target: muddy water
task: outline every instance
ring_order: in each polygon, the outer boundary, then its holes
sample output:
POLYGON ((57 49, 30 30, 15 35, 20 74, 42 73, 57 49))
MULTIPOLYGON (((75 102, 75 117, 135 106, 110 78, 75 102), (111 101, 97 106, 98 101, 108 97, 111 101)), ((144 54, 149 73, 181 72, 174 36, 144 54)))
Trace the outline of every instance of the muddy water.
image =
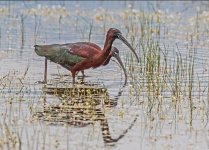
MULTIPOLYGON (((90 40, 103 47, 105 32, 110 27, 118 27, 130 41, 125 25, 120 18, 125 10, 142 11, 153 14, 154 8, 166 12, 163 23, 168 29, 169 33, 161 35, 160 43, 162 47, 166 44, 168 48, 168 62, 174 60, 174 55, 177 50, 175 46, 177 42, 183 59, 186 59, 187 47, 192 47, 185 38, 193 29, 193 25, 187 21, 195 22, 196 12, 201 8, 207 12, 206 4, 199 2, 195 3, 189 2, 152 2, 81 2, 1 2, 0 20, 1 24, 0 31, 0 52, 1 56, 0 67, 1 83, 0 104, 0 148, 5 149, 208 149, 207 105, 208 75, 208 49, 207 32, 207 23, 197 25, 200 31, 195 60, 195 66, 193 90, 193 108, 192 117, 187 97, 183 94, 178 104, 173 106, 172 95, 170 91, 165 94, 163 102, 157 107, 153 107, 152 113, 150 113, 148 101, 148 92, 142 88, 146 86, 144 74, 140 74, 140 80, 136 79, 138 75, 132 71, 128 61, 130 54, 127 47, 117 39, 113 45, 120 49, 120 55, 128 71, 128 85, 123 88, 124 78, 123 72, 113 60, 107 66, 84 71, 87 76, 83 80, 78 76, 77 81, 82 83, 73 88, 71 83, 72 79, 68 71, 56 64, 48 61, 48 81, 47 85, 42 84, 44 68, 44 58, 37 56, 34 51, 33 44, 46 44, 82 41, 89 41, 89 32, 93 21, 92 34, 90 40), (105 8, 109 14, 105 17, 108 21, 104 23, 102 19, 105 8), (134 85, 140 85, 141 89, 136 89, 134 85)), ((137 62, 131 62, 133 67, 138 68, 137 62)), ((137 53, 141 53, 138 48, 137 53)), ((187 77, 183 82, 187 81, 187 77)))

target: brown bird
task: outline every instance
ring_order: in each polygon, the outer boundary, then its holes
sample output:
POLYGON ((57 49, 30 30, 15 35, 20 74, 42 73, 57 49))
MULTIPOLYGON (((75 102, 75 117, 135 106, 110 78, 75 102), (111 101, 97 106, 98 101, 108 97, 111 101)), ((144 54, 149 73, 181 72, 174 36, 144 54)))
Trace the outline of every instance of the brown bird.
MULTIPOLYGON (((41 45, 35 45, 35 51, 39 56, 43 56, 52 61, 59 64, 70 71, 71 71, 73 79, 73 85, 75 82, 75 76, 77 72, 82 71, 82 72, 86 69, 92 68, 96 68, 102 65, 106 65, 108 64, 111 57, 115 55, 117 50, 112 49, 112 45, 115 39, 119 39, 129 47, 136 57, 139 63, 139 59, 135 51, 125 38, 123 37, 121 31, 115 28, 110 28, 107 33, 105 42, 103 50, 97 45, 93 43, 87 42, 80 42, 63 44, 41 45)), ((118 62, 121 64, 122 68, 124 68, 123 65, 121 61, 118 62)))

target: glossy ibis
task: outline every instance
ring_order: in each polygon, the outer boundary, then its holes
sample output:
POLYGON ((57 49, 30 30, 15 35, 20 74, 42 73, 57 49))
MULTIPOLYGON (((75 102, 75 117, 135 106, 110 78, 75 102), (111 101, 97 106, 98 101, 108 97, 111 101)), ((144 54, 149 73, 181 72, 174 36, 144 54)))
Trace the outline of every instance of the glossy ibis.
MULTIPOLYGON (((105 42, 103 50, 97 45, 93 43, 87 42, 80 42, 63 44, 41 45, 35 45, 35 51, 39 56, 43 56, 52 61, 59 64, 70 71, 71 71, 73 79, 73 85, 75 82, 75 76, 77 72, 82 71, 82 74, 85 69, 100 67, 99 66, 108 64, 109 61, 112 56, 115 56, 116 53, 111 53, 112 47, 112 45, 115 39, 119 39, 129 47, 136 57, 139 63, 139 59, 135 51, 125 38, 123 37, 121 31, 115 28, 110 28, 107 33, 105 42)), ((122 64, 121 62, 118 63, 122 64)))
MULTIPOLYGON (((126 70, 121 60, 119 54, 119 50, 115 47, 113 47, 112 46, 111 51, 108 57, 103 64, 103 66, 106 66, 109 62, 111 58, 111 57, 115 57, 119 63, 123 70, 125 76, 125 80, 124 85, 126 85, 127 81, 127 77, 126 70)), ((45 57, 45 68, 44 79, 44 83, 46 83, 47 79, 47 60, 45 57)), ((84 78, 85 74, 84 76, 84 70, 81 71, 84 78)), ((77 73, 78 75, 78 72, 77 73)))

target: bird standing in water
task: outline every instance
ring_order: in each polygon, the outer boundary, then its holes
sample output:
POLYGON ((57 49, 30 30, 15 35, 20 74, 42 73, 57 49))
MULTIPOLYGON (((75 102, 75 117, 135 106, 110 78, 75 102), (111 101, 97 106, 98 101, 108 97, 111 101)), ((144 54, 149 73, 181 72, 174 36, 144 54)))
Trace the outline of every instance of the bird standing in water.
MULTIPOLYGON (((39 56, 43 56, 52 61, 59 64, 70 71, 71 71, 73 79, 73 85, 75 82, 75 74, 82 70, 82 74, 85 69, 93 68, 96 68, 102 65, 106 65, 108 64, 111 57, 115 55, 117 50, 112 50, 112 45, 115 39, 119 39, 129 47, 136 57, 139 63, 139 59, 135 51, 125 38, 123 37, 121 31, 115 28, 110 28, 107 33, 105 42, 103 50, 97 45, 93 43, 89 42, 80 42, 63 44, 41 45, 35 45, 35 51, 39 56)), ((121 65, 123 69, 124 67, 121 61, 118 61, 121 65)))

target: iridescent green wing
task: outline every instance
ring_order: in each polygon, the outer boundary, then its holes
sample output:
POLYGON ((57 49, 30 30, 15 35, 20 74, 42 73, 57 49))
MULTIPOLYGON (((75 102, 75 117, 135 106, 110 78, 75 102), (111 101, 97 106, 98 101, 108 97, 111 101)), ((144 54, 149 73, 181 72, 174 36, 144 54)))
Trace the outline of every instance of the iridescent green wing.
POLYGON ((53 55, 47 56, 47 59, 51 60, 51 61, 59 64, 68 69, 69 69, 77 63, 81 62, 81 61, 85 60, 85 58, 71 53, 69 51, 70 46, 69 44, 67 45, 57 45, 56 50, 57 51, 53 51, 54 53, 53 55))

